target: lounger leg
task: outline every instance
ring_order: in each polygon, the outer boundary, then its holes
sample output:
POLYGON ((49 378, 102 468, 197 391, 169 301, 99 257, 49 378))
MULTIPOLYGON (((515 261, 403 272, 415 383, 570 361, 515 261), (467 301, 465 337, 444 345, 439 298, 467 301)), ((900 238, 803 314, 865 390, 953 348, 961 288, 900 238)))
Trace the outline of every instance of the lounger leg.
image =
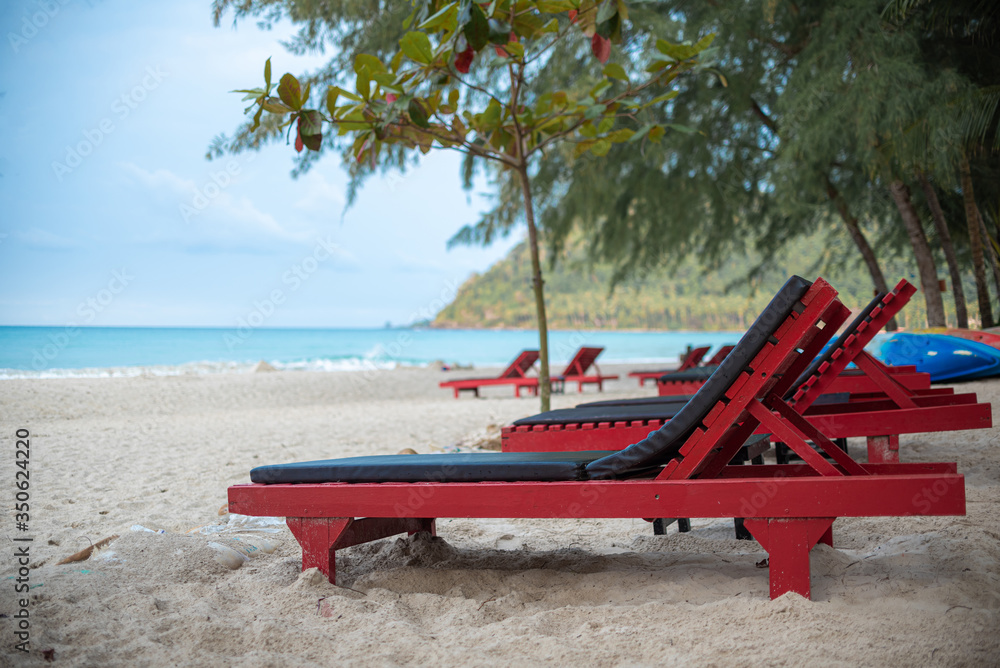
POLYGON ((392 536, 401 533, 413 534, 422 531, 427 531, 436 536, 435 520, 431 518, 368 518, 357 520, 350 518, 291 518, 286 518, 286 523, 302 547, 303 555, 303 570, 316 567, 325 574, 330 582, 336 584, 335 554, 336 550, 392 536))
POLYGON ((834 518, 747 518, 744 524, 769 554, 770 598, 775 599, 791 590, 807 598, 811 598, 809 553, 819 540, 829 532, 834 518))
POLYGON ((315 567, 325 574, 331 583, 336 582, 335 555, 333 545, 354 520, 350 518, 312 518, 288 517, 286 523, 302 548, 302 571, 315 567))
POLYGON ((899 435, 888 435, 886 436, 870 436, 867 438, 868 452, 868 463, 899 463, 899 435))

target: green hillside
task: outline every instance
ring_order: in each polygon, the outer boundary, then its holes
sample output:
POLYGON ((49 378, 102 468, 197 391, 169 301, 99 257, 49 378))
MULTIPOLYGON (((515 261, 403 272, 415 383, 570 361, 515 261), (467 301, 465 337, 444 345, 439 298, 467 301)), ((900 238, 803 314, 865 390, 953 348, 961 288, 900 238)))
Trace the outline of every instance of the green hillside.
MULTIPOLYGON (((873 291, 867 274, 862 266, 826 267, 823 254, 829 252, 827 241, 818 236, 793 242, 772 267, 749 283, 744 277, 755 263, 753 255, 734 260, 718 270, 707 272, 694 261, 685 262, 672 275, 666 271, 624 284, 609 295, 611 266, 588 264, 580 242, 571 248, 556 267, 545 272, 549 326, 556 329, 603 329, 738 330, 746 328, 788 276, 795 273, 811 278, 821 274, 839 290, 843 301, 853 309, 870 301, 873 291)), ((535 310, 530 281, 530 260, 526 245, 522 243, 484 273, 472 276, 461 286, 454 301, 438 314, 431 326, 445 328, 535 328, 535 310)), ((925 326, 923 299, 918 292, 904 311, 900 325, 909 328, 925 326)), ((917 285, 915 269, 900 261, 883 261, 883 270, 891 286, 902 277, 917 285)), ((955 313, 950 293, 944 294, 950 321, 955 313)), ((966 295, 975 295, 971 284, 966 295)))

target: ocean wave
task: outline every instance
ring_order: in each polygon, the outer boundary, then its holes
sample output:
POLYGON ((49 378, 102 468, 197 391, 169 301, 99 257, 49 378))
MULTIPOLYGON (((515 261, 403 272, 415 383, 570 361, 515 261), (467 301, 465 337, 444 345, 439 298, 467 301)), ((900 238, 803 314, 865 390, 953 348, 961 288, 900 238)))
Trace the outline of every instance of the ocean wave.
MULTIPOLYGON (((109 378, 121 378, 151 376, 171 376, 204 375, 227 373, 251 373, 259 361, 200 361, 173 365, 152 365, 92 368, 52 368, 38 371, 6 368, 0 368, 0 380, 11 379, 109 378)), ((388 360, 375 357, 345 357, 287 361, 275 360, 261 360, 280 371, 341 372, 356 372, 376 370, 389 370, 401 367, 425 367, 430 363, 413 360, 388 360)))

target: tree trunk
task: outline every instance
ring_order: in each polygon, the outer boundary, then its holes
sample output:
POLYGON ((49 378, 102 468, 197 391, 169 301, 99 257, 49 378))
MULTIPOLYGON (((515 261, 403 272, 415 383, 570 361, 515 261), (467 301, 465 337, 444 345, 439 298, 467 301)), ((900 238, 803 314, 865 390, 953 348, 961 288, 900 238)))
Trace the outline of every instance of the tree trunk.
MULTIPOLYGON (((862 256, 868 269, 876 291, 880 293, 887 293, 889 289, 887 283, 876 256, 860 227, 856 218, 851 215, 844 199, 828 177, 826 177, 827 195, 836 207, 847 230, 862 256)), ((893 317, 884 328, 888 331, 896 331, 899 325, 893 317)))
POLYGON ((937 275, 937 271, 932 252, 915 208, 911 200, 909 187, 897 179, 890 184, 889 190, 899 210, 913 249, 927 310, 927 324, 931 327, 946 327, 944 307, 937 275))
POLYGON ((539 336, 539 348, 540 360, 539 381, 540 409, 542 413, 550 410, 551 387, 548 348, 547 321, 544 294, 544 283, 542 275, 537 232, 533 210, 533 202, 530 190, 530 182, 527 170, 527 165, 522 161, 518 171, 524 199, 524 206, 528 230, 529 244, 532 268, 532 282, 536 305, 536 311, 539 336))
POLYGON ((962 286, 960 269, 946 220, 934 188, 923 172, 918 172, 918 176, 935 224, 940 242, 948 264, 956 311, 957 326, 964 329, 968 328, 968 316, 964 290, 962 286))
POLYGON ((997 255, 996 249, 993 244, 984 221, 977 207, 977 216, 979 220, 982 237, 986 255, 992 269, 997 294, 1000 295, 1000 260, 997 255))
POLYGON ((970 168, 966 156, 962 154, 959 164, 961 184, 969 234, 969 240, 977 291, 977 298, 980 312, 981 328, 993 327, 992 311, 987 283, 983 252, 983 242, 978 209, 975 200, 970 168))

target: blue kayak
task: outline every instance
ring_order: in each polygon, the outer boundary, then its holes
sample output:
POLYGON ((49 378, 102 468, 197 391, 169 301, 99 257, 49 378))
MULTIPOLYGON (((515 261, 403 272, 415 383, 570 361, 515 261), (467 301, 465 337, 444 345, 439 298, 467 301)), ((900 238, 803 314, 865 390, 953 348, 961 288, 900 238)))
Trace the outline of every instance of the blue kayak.
POLYGON ((929 373, 933 382, 964 380, 1000 375, 1000 350, 976 341, 940 334, 926 334, 898 333, 891 336, 882 343, 879 355, 884 362, 892 366, 914 365, 917 371, 929 373))

